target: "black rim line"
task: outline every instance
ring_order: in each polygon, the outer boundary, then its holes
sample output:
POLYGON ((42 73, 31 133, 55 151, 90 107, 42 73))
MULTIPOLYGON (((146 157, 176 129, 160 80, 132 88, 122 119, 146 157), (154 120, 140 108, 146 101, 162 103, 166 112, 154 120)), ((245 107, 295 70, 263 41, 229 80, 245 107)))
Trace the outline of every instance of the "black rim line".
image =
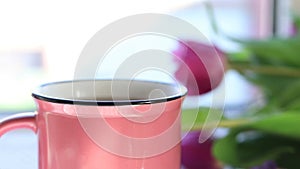
POLYGON ((181 96, 181 95, 164 98, 153 99, 145 100, 122 100, 106 101, 88 100, 75 100, 67 99, 55 98, 44 96, 38 95, 33 93, 32 96, 37 99, 40 100, 41 100, 54 103, 66 104, 85 105, 96 105, 101 106, 99 105, 105 106, 109 106, 128 105, 134 105, 151 104, 158 103, 175 100, 180 98, 184 96, 181 96))
MULTIPOLYGON (((60 98, 53 97, 49 96, 45 96, 40 94, 32 93, 32 97, 36 98, 36 99, 54 103, 67 104, 83 105, 87 105, 96 106, 94 105, 103 106, 111 106, 130 105, 134 105, 151 104, 165 102, 175 100, 183 97, 187 94, 187 90, 181 94, 171 96, 162 98, 151 99, 143 100, 145 99, 137 100, 114 100, 110 101, 96 100, 76 100, 60 98)), ((91 81, 89 80, 71 80, 69 81, 65 81, 53 82, 40 85, 38 88, 41 88, 45 86, 56 84, 65 83, 76 82, 87 81, 91 81)), ((158 82, 150 82, 152 83, 162 84, 166 84, 168 83, 158 82)), ((104 79, 102 80, 99 81, 108 81, 104 79)), ((142 81, 142 80, 139 82, 148 82, 146 81, 142 81)))

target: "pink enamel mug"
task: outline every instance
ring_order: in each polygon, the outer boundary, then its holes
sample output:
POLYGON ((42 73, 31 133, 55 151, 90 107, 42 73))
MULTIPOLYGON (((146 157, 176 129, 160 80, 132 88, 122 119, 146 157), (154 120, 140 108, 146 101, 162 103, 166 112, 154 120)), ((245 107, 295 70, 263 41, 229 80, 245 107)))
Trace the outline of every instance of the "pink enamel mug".
POLYGON ((0 136, 13 129, 24 128, 29 128, 36 132, 38 137, 39 169, 180 169, 180 151, 181 129, 180 123, 181 119, 181 107, 184 97, 187 92, 186 88, 178 84, 136 80, 82 80, 66 81, 50 83, 39 86, 32 94, 37 107, 37 111, 32 113, 22 113, 0 120, 0 136))

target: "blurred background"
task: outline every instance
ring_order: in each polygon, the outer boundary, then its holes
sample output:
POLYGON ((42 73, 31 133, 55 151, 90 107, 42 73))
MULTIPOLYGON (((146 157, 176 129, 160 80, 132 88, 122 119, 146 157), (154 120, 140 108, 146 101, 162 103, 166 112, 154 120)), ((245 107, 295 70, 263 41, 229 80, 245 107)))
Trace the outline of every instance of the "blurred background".
MULTIPOLYGON (((73 75, 77 60, 84 46, 91 37, 102 28, 113 22, 126 16, 143 13, 160 13, 169 14, 180 18, 195 26, 212 42, 225 51, 240 51, 240 46, 224 37, 216 34, 211 25, 203 0, 178 0, 166 1, 156 0, 146 1, 132 0, 122 1, 118 0, 102 1, 96 1, 88 0, 84 1, 54 0, 50 1, 30 0, 23 1, 19 0, 1 0, 0 5, 0 76, 1 80, 0 87, 0 118, 11 113, 34 110, 35 106, 30 96, 32 89, 39 84, 53 81, 73 79, 73 75)), ((263 39, 275 36, 285 37, 290 35, 292 27, 291 11, 300 13, 300 0, 210 0, 214 9, 216 20, 220 30, 225 34, 236 38, 255 39, 263 39)), ((25 131, 12 132, 0 139, 0 169, 20 168, 27 169, 37 168, 36 139, 33 133, 29 134, 25 131), (20 151, 10 151, 12 146, 20 151), (13 158, 19 161, 11 164, 13 158), (28 146, 29 150, 23 147, 28 146)), ((248 99, 243 92, 252 88, 247 82, 235 72, 228 71, 225 78, 230 79, 225 87, 231 94, 226 98, 228 103, 233 103, 248 99)), ((160 46, 173 47, 174 43, 162 44, 160 46)))
MULTIPOLYGON (((76 63, 81 51, 88 40, 99 30, 105 26, 123 17, 141 13, 154 12, 169 14, 183 19, 196 27, 210 40, 225 51, 238 50, 238 46, 227 39, 216 35, 211 26, 208 15, 202 0, 194 0, 182 1, 178 0, 168 1, 161 1, 157 0, 149 1, 138 1, 134 0, 124 1, 119 1, 115 0, 102 2, 98 1, 46 1, 30 0, 26 1, 12 0, 10 1, 0 1, 0 75, 1 79, 0 90, 0 112, 15 112, 34 109, 34 106, 30 96, 31 90, 36 86, 41 83, 60 80, 69 80, 73 78, 73 74, 76 63)), ((215 11, 215 16, 219 27, 224 34, 240 38, 266 38, 272 36, 287 36, 291 28, 290 9, 292 6, 295 11, 300 3, 296 0, 211 0, 215 11)))

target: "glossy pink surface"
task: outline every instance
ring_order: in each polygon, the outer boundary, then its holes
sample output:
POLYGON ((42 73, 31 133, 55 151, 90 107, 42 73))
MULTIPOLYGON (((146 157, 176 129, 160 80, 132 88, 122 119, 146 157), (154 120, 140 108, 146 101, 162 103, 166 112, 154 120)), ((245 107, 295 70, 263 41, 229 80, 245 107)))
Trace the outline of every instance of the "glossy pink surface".
POLYGON ((0 134, 15 128, 27 127, 37 131, 39 142, 39 169, 180 169, 180 109, 183 97, 172 101, 161 103, 132 106, 76 106, 69 104, 64 104, 52 103, 35 99, 38 109, 38 114, 34 117, 25 117, 5 120, 0 123, 0 134))
POLYGON ((35 113, 22 113, 15 115, 8 117, 10 118, 5 119, 1 119, 0 122, 0 137, 7 132, 14 129, 23 128, 28 128, 36 132, 37 128, 36 124, 35 113))
MULTIPOLYGON (((165 111, 152 121, 144 123, 128 119, 119 114, 118 109, 114 106, 105 106, 107 107, 95 106, 78 106, 51 103, 37 100, 36 99, 39 109, 38 118, 39 150, 39 155, 40 159, 39 166, 40 169, 124 169, 180 169, 180 112, 181 98, 173 101, 169 102, 165 105, 165 111), (176 132, 172 139, 158 139, 157 142, 149 142, 135 143, 134 140, 127 142, 123 140, 123 137, 115 137, 108 133, 108 132, 116 132, 129 137, 147 139, 158 135, 162 133, 172 125, 176 127, 176 132), (101 123, 100 118, 105 119, 108 124, 111 128, 111 131, 104 130, 97 127, 97 123, 101 123), (147 155, 150 157, 139 157, 139 153, 144 152, 146 156, 148 151, 152 151, 156 149, 157 153, 152 155, 147 155), (171 147, 161 147, 157 145, 167 145, 169 144, 175 144, 171 147), (131 153, 126 155, 132 155, 135 157, 128 157, 124 156, 124 152, 131 153), (118 154, 118 152, 111 152, 110 148, 120 152, 123 156, 118 154), (107 147, 104 141, 108 141, 109 145, 115 147, 107 147), (90 126, 94 126, 90 132, 87 128, 90 126), (82 112, 76 116, 76 110, 82 112), (83 115, 84 111, 87 115, 83 115), (177 143, 173 143, 175 139, 177 143)), ((147 111, 149 104, 135 107, 141 110, 147 111)), ((125 107, 123 109, 131 109, 131 106, 125 107)), ((153 113, 153 111, 149 111, 146 113, 153 113)))

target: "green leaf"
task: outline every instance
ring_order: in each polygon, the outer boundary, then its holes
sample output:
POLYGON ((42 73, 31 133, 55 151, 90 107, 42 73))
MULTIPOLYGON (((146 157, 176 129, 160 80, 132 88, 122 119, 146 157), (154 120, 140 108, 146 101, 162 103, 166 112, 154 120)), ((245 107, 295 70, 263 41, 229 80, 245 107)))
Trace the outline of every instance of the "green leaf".
POLYGON ((296 81, 289 84, 287 84, 286 88, 283 89, 280 93, 280 97, 278 97, 279 104, 281 104, 278 106, 283 107, 287 109, 291 106, 295 108, 296 105, 294 104, 300 103, 299 101, 300 95, 300 80, 297 79, 296 81))
POLYGON ((249 57, 251 53, 249 50, 245 49, 242 50, 238 52, 233 52, 225 54, 229 57, 227 58, 230 59, 230 62, 239 63, 247 62, 249 61, 249 57))
POLYGON ((248 124, 249 129, 254 129, 257 131, 262 131, 268 133, 291 138, 300 140, 300 132, 299 128, 300 120, 300 113, 284 112, 286 113, 274 114, 266 117, 253 122, 254 123, 248 124))
POLYGON ((216 140, 213 147, 213 152, 216 158, 226 164, 236 167, 251 167, 259 165, 265 161, 270 160, 280 161, 281 166, 287 166, 289 162, 298 158, 300 156, 296 156, 300 151, 299 147, 297 146, 300 142, 296 142, 285 138, 254 131, 244 131, 243 129, 239 130, 232 131, 226 138, 216 140), (289 155, 289 161, 281 157, 285 157, 289 155))
POLYGON ((289 153, 279 156, 276 162, 281 168, 293 169, 297 169, 299 168, 300 150, 300 143, 298 142, 296 142, 286 141, 285 144, 289 144, 289 146, 293 147, 293 153, 289 153))
MULTIPOLYGON (((300 121, 300 112, 282 112, 278 113, 258 115, 254 117, 250 117, 241 119, 228 119, 222 118, 219 123, 218 127, 237 128, 243 127, 248 130, 262 131, 262 132, 289 138, 294 139, 300 140, 300 131, 299 127, 300 121)), ((202 108, 198 110, 197 109, 185 110, 182 111, 182 131, 195 130, 201 130, 209 113, 212 113, 211 109, 206 108, 202 108)))
MULTIPOLYGON (((220 123, 220 127, 226 127, 230 128, 230 134, 224 138, 216 140, 214 147, 214 153, 216 157, 225 163, 237 167, 251 167, 262 163, 267 160, 275 160, 278 165, 282 168, 297 169, 299 165, 300 153, 300 79, 300 35, 287 38, 274 38, 262 40, 243 40, 231 38, 232 40, 241 44, 245 49, 236 54, 228 54, 229 60, 229 68, 236 70, 249 80, 259 86, 264 93, 266 104, 262 109, 253 109, 252 117, 245 116, 241 119, 222 119, 220 123)), ((300 21, 299 17, 295 17, 295 23, 299 29, 300 21)))
POLYGON ((215 140, 213 148, 213 153, 216 158, 226 164, 229 164, 233 166, 239 166, 240 164, 240 160, 238 157, 238 146, 236 143, 235 138, 235 134, 231 134, 226 137, 222 139, 219 139, 215 140))
MULTIPOLYGON (((256 116, 248 119, 247 122, 232 128, 230 133, 224 138, 216 140, 213 149, 215 156, 224 163, 229 164, 235 167, 249 167, 258 165, 267 160, 275 160, 281 167, 296 168, 291 166, 300 159, 300 132, 299 128, 300 120, 300 113, 296 112, 282 112, 277 114, 271 114, 256 116)), ((220 124, 224 122, 229 120, 223 120, 220 124)))
POLYGON ((280 96, 279 93, 281 91, 287 87, 296 80, 294 79, 296 78, 292 78, 284 76, 278 76, 259 74, 251 74, 245 76, 246 78, 257 85, 263 89, 264 94, 268 97, 270 97, 267 99, 277 98, 275 99, 280 98, 276 96, 280 96))
POLYGON ((181 120, 181 126, 183 131, 187 131, 191 129, 195 128, 195 126, 199 125, 204 122, 205 119, 207 115, 208 110, 204 109, 200 110, 201 109, 184 109, 183 111, 182 109, 181 120))
POLYGON ((293 14, 293 22, 296 27, 297 30, 300 30, 300 18, 297 14, 293 14))
MULTIPOLYGON (((209 114, 212 113, 221 113, 219 112, 223 110, 218 109, 206 108, 200 107, 202 108, 196 109, 186 109, 182 110, 181 124, 182 130, 182 131, 197 130, 202 130, 204 126, 205 123, 210 123, 206 121, 209 114)), ((223 117, 218 121, 211 121, 209 122, 212 123, 217 123, 219 128, 220 127, 233 128, 243 126, 249 124, 250 124, 253 119, 252 118, 236 119, 230 120, 223 117)), ((210 124, 207 124, 207 126, 210 126, 210 124)))
POLYGON ((182 118, 181 116, 182 121, 181 126, 182 126, 182 130, 185 131, 193 130, 197 130, 201 129, 207 117, 210 110, 209 108, 201 108, 197 109, 186 109, 182 110, 182 118))
POLYGON ((257 64, 263 64, 281 66, 290 66, 299 67, 300 65, 300 57, 298 57, 298 55, 300 51, 300 37, 296 36, 298 37, 288 38, 274 38, 266 40, 238 40, 239 44, 240 43, 247 49, 252 53, 252 63, 257 64))
POLYGON ((300 98, 298 98, 300 97, 296 98, 289 103, 289 104, 284 107, 287 111, 288 110, 299 111, 300 109, 300 98))

